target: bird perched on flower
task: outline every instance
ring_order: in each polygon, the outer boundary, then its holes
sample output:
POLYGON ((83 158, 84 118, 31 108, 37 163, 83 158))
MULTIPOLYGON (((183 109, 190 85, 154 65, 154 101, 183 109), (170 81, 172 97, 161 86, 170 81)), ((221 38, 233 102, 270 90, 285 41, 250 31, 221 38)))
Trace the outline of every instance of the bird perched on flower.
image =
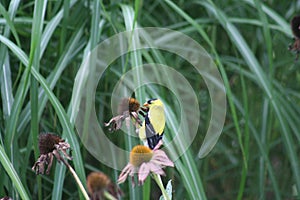
POLYGON ((156 99, 151 99, 146 102, 143 106, 146 111, 145 118, 145 119, 142 125, 139 130, 139 136, 141 140, 145 143, 147 142, 148 145, 150 149, 153 149, 158 143, 162 138, 164 132, 165 124, 165 119, 164 106, 163 102, 159 99, 154 98, 156 99))

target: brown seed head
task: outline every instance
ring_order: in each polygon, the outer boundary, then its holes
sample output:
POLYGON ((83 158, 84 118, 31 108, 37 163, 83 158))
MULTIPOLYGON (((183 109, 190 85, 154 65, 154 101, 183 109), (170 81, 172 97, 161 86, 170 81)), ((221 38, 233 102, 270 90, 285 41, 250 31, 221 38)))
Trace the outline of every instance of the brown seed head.
POLYGON ((39 146, 40 154, 44 154, 51 153, 55 148, 55 144, 59 144, 59 142, 63 142, 65 141, 58 136, 50 133, 43 133, 39 135, 39 146))
POLYGON ((120 103, 118 108, 118 112, 119 114, 123 114, 124 112, 129 111, 130 113, 133 112, 137 112, 139 110, 140 106, 140 104, 136 99, 132 98, 123 98, 120 103))
POLYGON ((151 159, 153 155, 152 151, 149 147, 141 145, 137 145, 131 150, 130 155, 130 162, 133 166, 138 167, 143 163, 149 162, 151 159))
POLYGON ((291 21, 291 28, 293 33, 296 38, 300 38, 300 16, 295 16, 291 21))
POLYGON ((100 192, 108 187, 111 182, 110 178, 103 173, 101 172, 92 172, 88 175, 87 180, 87 186, 88 190, 91 195, 96 193, 100 192))

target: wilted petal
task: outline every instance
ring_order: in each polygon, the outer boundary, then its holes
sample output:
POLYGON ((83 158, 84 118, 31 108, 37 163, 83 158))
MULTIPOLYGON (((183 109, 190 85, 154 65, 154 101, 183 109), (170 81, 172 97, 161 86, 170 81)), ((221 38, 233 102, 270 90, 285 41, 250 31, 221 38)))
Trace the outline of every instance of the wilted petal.
POLYGON ((13 200, 13 199, 7 196, 4 197, 0 199, 1 200, 13 200))
POLYGON ((124 168, 119 176, 118 180, 117 181, 118 184, 122 183, 127 179, 129 172, 130 174, 133 170, 133 166, 129 163, 130 164, 127 164, 125 168, 124 168))
POLYGON ((44 174, 44 163, 40 162, 36 162, 33 167, 32 170, 34 170, 37 175, 40 174, 44 174))
POLYGON ((134 178, 135 177, 131 176, 132 187, 135 187, 135 183, 134 178))
POLYGON ((104 123, 105 126, 107 126, 105 127, 110 126, 109 131, 115 131, 120 129, 122 125, 122 123, 126 117, 127 116, 122 115, 118 115, 118 116, 112 118, 108 123, 104 123))
POLYGON ((148 165, 148 163, 143 163, 140 167, 139 169, 138 176, 139 183, 143 184, 145 180, 149 174, 150 173, 150 169, 148 165))
POLYGON ((126 178, 127 179, 129 172, 121 174, 120 173, 119 179, 118 177, 117 183, 120 184, 124 182, 125 182, 126 178))
POLYGON ((160 150, 156 150, 153 156, 151 161, 155 163, 160 165, 174 167, 174 163, 170 160, 164 151, 160 150))
POLYGON ((33 172, 34 170, 37 175, 40 174, 44 174, 44 170, 45 164, 48 164, 47 161, 48 163, 47 158, 48 160, 47 155, 48 154, 44 155, 46 154, 41 154, 43 155, 40 155, 37 161, 32 168, 33 172))
POLYGON ((65 150, 70 149, 70 144, 64 141, 65 142, 59 142, 59 143, 54 145, 56 149, 61 150, 65 150))
POLYGON ((130 117, 126 117, 128 118, 125 118, 125 124, 128 130, 129 128, 130 130, 130 124, 131 120, 130 117))
POLYGON ((71 158, 70 155, 69 156, 65 149, 62 149, 61 151, 68 160, 72 160, 72 156, 71 158))
POLYGON ((141 121, 137 112, 131 112, 131 115, 133 119, 135 122, 135 124, 136 128, 140 128, 141 125, 142 127, 142 121, 141 121))
POLYGON ((57 161, 59 162, 63 161, 63 159, 57 150, 53 150, 52 154, 56 157, 57 161))
POLYGON ((134 176, 136 172, 135 167, 132 166, 132 168, 129 174, 129 176, 133 177, 134 176))
POLYGON ((161 146, 163 143, 162 139, 161 141, 160 139, 159 141, 155 147, 154 147, 153 151, 157 151, 161 146))
POLYGON ((162 167, 161 167, 158 165, 154 163, 150 162, 148 164, 147 162, 148 168, 149 166, 150 171, 156 174, 162 175, 166 175, 165 174, 163 170, 162 167))
POLYGON ((46 172, 47 175, 51 173, 50 172, 53 162, 53 155, 50 153, 49 152, 47 159, 47 164, 48 164, 46 172))

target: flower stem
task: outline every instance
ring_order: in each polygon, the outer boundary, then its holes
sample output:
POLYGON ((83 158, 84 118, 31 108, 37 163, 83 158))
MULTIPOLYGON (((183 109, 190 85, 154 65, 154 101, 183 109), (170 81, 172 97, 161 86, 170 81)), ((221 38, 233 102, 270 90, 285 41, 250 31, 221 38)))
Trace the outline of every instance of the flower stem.
POLYGON ((161 191, 164 198, 164 200, 170 200, 170 198, 165 189, 160 176, 161 175, 155 174, 153 172, 152 176, 154 180, 155 180, 161 191))
POLYGON ((90 199, 86 191, 79 178, 75 171, 68 162, 66 162, 63 158, 62 160, 63 162, 70 171, 78 185, 85 199, 88 200, 90 199))
POLYGON ((118 200, 108 192, 107 191, 103 191, 105 192, 103 193, 106 198, 106 199, 111 200, 118 200))

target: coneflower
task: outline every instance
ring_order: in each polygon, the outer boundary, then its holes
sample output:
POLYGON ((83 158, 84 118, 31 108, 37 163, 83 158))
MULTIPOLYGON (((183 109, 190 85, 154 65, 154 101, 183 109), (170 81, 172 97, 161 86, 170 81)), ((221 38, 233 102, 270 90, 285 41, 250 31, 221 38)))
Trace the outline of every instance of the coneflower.
POLYGON ((36 173, 37 174, 44 174, 45 169, 45 165, 47 165, 46 175, 47 174, 49 174, 53 163, 53 156, 55 156, 58 161, 66 162, 62 156, 61 157, 61 153, 69 160, 73 159, 68 155, 66 151, 70 149, 70 145, 58 136, 50 133, 43 133, 39 135, 39 139, 38 146, 39 144, 40 155, 37 161, 32 168, 36 173))
POLYGON ((62 162, 69 170, 77 183, 81 191, 86 199, 89 199, 88 195, 83 186, 78 176, 74 170, 71 166, 67 161, 68 160, 72 160, 71 156, 66 151, 70 149, 70 144, 65 141, 65 140, 60 138, 59 136, 49 133, 41 133, 39 136, 39 142, 38 144, 40 152, 40 155, 38 159, 33 166, 32 169, 37 174, 44 174, 45 170, 45 166, 47 165, 46 175, 47 174, 49 174, 53 163, 53 159, 54 157, 59 161, 57 162, 62 162), (67 160, 65 160, 66 157, 67 160))
POLYGON ((90 194, 91 200, 101 200, 106 198, 107 199, 116 199, 122 195, 122 191, 112 182, 108 176, 101 172, 92 172, 88 175, 87 180, 87 186, 89 194, 90 194))
POLYGON ((152 151, 149 147, 141 145, 138 145, 133 148, 130 153, 130 158, 129 162, 126 166, 122 171, 118 179, 118 184, 123 183, 127 179, 128 175, 133 178, 136 173, 138 176, 139 185, 142 185, 150 173, 153 174, 161 175, 165 175, 163 168, 167 166, 174 167, 173 163, 168 157, 164 151, 159 149, 162 144, 162 139, 152 151))
POLYGON ((109 126, 109 131, 114 131, 118 130, 122 127, 122 123, 125 121, 127 127, 129 127, 131 119, 132 119, 137 130, 142 123, 140 119, 139 118, 140 104, 136 99, 132 98, 123 98, 120 102, 118 106, 118 115, 112 118, 109 122, 104 124, 105 126, 109 126))

